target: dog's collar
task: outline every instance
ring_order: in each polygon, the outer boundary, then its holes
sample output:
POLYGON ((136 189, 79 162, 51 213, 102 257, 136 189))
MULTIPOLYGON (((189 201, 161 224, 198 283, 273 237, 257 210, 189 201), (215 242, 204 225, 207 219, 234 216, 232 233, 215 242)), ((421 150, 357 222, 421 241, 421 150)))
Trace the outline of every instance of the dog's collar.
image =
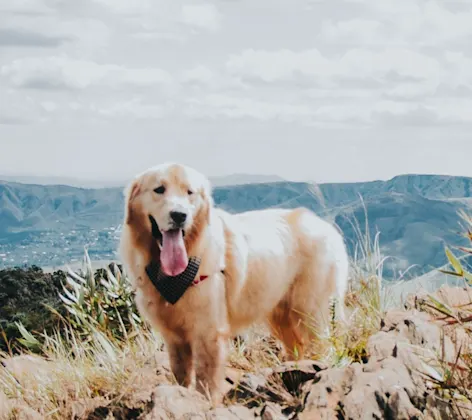
MULTIPOLYGON (((200 267, 201 259, 198 257, 190 257, 189 262, 185 271, 177 276, 167 276, 161 269, 161 265, 159 261, 153 260, 146 266, 145 270, 150 280, 158 291, 169 303, 174 304, 179 300, 190 286, 195 286, 207 279, 210 275, 201 275, 197 278, 196 276, 200 267)), ((159 243, 162 239, 162 235, 154 218, 150 214, 149 216, 152 227, 152 235, 159 243)), ((220 272, 224 274, 224 269, 220 272)))
POLYGON ((202 275, 197 278, 196 276, 200 267, 201 259, 197 257, 190 257, 188 265, 184 272, 176 276, 167 276, 161 269, 161 264, 157 261, 153 260, 145 269, 150 280, 159 292, 169 303, 174 304, 181 298, 189 287, 193 285, 196 285, 208 278, 208 275, 202 275))

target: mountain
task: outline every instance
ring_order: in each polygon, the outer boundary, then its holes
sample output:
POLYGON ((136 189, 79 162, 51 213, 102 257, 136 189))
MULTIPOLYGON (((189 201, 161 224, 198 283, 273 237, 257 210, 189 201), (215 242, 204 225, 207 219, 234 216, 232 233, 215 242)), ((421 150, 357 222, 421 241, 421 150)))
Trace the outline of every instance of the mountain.
POLYGON ((58 186, 56 185, 70 186, 80 188, 107 188, 119 187, 124 183, 116 181, 106 180, 85 179, 69 177, 53 176, 15 175, 0 175, 0 181, 16 183, 39 185, 51 185, 58 186))
MULTIPOLYGON (((387 272, 406 269, 412 265, 416 265, 412 273, 422 274, 430 269, 445 264, 444 245, 465 243, 458 234, 460 230, 458 210, 472 211, 472 178, 429 175, 402 175, 387 181, 314 185, 302 182, 279 181, 215 187, 213 196, 217 205, 231 212, 235 212, 272 207, 290 207, 305 206, 312 209, 324 217, 337 223, 343 231, 351 253, 354 254, 358 243, 357 228, 364 233, 367 227, 372 238, 379 231, 383 254, 391 256, 386 265, 387 272)), ((123 215, 123 188, 86 189, 62 185, 34 185, 0 181, 0 267, 28 264, 55 266, 79 261, 86 245, 92 258, 96 260, 115 259, 119 230, 123 215)))
MULTIPOLYGON (((88 188, 92 189, 105 188, 116 188, 124 186, 126 182, 107 180, 82 179, 78 178, 54 176, 41 176, 19 175, 0 175, 0 181, 15 183, 58 186, 59 185, 81 188, 88 188)), ((285 180, 283 178, 273 175, 232 174, 230 175, 214 177, 209 178, 214 186, 222 186, 246 184, 261 183, 267 183, 285 180)))
POLYGON ((232 174, 230 175, 215 177, 211 177, 210 180, 214 187, 223 186, 236 185, 253 184, 264 183, 281 182, 286 180, 278 176, 274 175, 265 175, 243 174, 232 174))

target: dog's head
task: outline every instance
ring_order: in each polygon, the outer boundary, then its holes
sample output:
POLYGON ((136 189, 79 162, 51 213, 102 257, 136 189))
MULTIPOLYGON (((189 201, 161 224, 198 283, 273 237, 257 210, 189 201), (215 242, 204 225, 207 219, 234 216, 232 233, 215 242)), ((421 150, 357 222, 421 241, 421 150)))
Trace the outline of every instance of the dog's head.
POLYGON ((188 263, 188 253, 208 222, 212 203, 210 182, 206 177, 197 171, 187 166, 173 163, 167 163, 152 168, 137 176, 127 188, 125 195, 126 204, 125 213, 125 223, 132 229, 144 235, 148 235, 158 242, 162 269, 167 275, 176 276, 184 271, 188 263))

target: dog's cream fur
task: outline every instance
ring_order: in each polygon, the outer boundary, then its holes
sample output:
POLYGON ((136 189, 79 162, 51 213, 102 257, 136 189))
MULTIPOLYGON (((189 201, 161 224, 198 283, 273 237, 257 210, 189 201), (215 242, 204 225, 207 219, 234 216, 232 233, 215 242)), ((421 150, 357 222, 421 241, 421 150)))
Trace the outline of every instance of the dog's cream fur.
POLYGON ((330 297, 338 297, 340 314, 342 313, 344 296, 347 288, 348 258, 342 236, 333 226, 305 208, 260 210, 233 215, 214 207, 209 182, 205 176, 187 166, 176 164, 163 164, 148 170, 137 176, 126 191, 125 217, 120 247, 123 263, 136 289, 136 300, 139 311, 163 336, 169 351, 171 367, 178 382, 185 386, 190 386, 195 372, 199 391, 209 390, 211 397, 219 401, 226 357, 225 350, 227 340, 255 322, 266 322, 275 336, 281 340, 290 358, 303 357, 317 339, 310 335, 314 324, 319 331, 325 328, 329 315, 330 297), (209 275, 207 279, 195 286, 191 286, 175 305, 167 304, 147 278, 144 268, 152 258, 159 258, 159 249, 152 235, 149 215, 153 216, 161 229, 169 223, 169 213, 174 207, 190 214, 185 229, 185 243, 188 255, 201 257, 202 261, 198 275, 209 275), (162 185, 166 187, 165 194, 156 194, 153 190, 162 185))

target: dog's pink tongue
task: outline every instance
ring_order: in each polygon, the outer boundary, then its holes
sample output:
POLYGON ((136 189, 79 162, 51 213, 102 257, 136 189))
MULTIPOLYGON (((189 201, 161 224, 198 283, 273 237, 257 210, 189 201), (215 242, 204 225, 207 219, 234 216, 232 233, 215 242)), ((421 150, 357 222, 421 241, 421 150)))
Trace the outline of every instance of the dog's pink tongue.
POLYGON ((183 233, 181 229, 175 229, 167 232, 163 232, 162 247, 160 256, 162 268, 165 273, 170 276, 176 276, 182 273, 186 268, 188 264, 188 258, 183 238, 183 233))

